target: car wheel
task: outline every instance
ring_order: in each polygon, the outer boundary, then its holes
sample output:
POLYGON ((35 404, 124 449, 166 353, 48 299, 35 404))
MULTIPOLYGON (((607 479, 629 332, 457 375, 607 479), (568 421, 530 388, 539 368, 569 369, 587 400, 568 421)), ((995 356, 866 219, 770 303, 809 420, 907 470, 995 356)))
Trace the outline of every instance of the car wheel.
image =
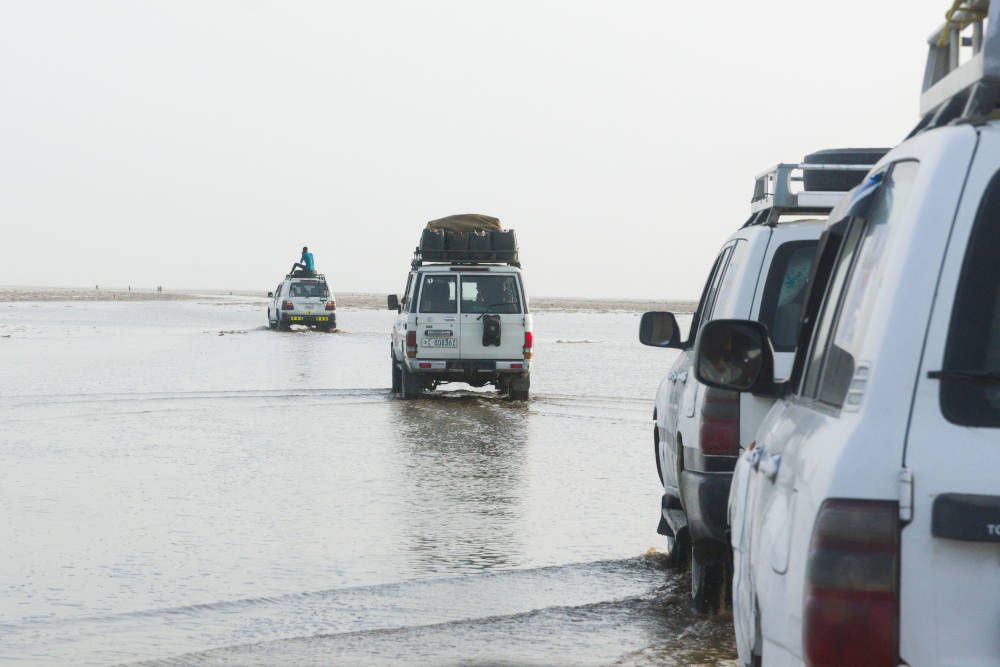
POLYGON ((695 612, 701 614, 715 614, 719 612, 721 604, 723 591, 725 587, 725 559, 719 555, 720 549, 713 543, 692 544, 691 553, 691 590, 693 607, 695 612))
POLYGON ((402 384, 401 379, 401 372, 399 367, 394 358, 391 357, 392 375, 391 385, 393 394, 397 394, 400 393, 402 384))
POLYGON ((666 558, 665 564, 667 568, 681 570, 686 567, 690 550, 688 542, 686 529, 681 531, 679 536, 666 536, 667 545, 665 554, 666 558))
POLYGON ((508 385, 508 399, 516 401, 526 401, 529 399, 530 383, 530 377, 527 373, 517 377, 511 378, 508 385))
POLYGON ((419 397, 422 392, 422 383, 420 378, 414 374, 409 372, 404 362, 400 366, 400 398, 404 400, 411 400, 419 397))
POLYGON ((270 317, 270 312, 268 312, 268 325, 269 329, 273 330, 277 329, 277 323, 276 321, 272 321, 270 317))

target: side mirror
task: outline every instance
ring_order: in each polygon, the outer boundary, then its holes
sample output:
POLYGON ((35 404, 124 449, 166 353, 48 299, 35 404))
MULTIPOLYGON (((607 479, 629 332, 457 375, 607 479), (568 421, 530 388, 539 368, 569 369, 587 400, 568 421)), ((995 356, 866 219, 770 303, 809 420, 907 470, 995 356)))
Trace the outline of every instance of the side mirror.
POLYGON ((390 310, 394 310, 398 312, 400 308, 397 294, 390 294, 387 298, 387 308, 390 310))
POLYGON ((267 295, 268 298, 273 298, 274 294, 273 292, 268 292, 267 295))
POLYGON ((681 348, 680 331, 674 315, 669 312, 650 311, 643 314, 640 324, 639 337, 641 344, 661 348, 681 348))
POLYGON ((709 386, 739 392, 748 392, 761 396, 778 397, 783 393, 784 383, 776 384, 774 380, 774 352, 766 326, 759 322, 746 320, 723 320, 709 321, 701 330, 696 346, 694 363, 695 375, 698 381, 709 386))

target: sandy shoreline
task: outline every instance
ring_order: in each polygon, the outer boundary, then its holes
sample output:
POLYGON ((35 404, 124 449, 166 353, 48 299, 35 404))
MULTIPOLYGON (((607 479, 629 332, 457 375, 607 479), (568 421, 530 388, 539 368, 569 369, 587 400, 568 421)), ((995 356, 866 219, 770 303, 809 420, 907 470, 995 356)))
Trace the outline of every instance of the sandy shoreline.
MULTIPOLYGON (((0 287, 0 302, 132 301, 175 301, 217 299, 223 304, 238 298, 254 298, 263 302, 266 298, 266 292, 239 290, 166 290, 162 292, 146 289, 111 288, 107 289, 30 287, 0 287)), ((694 312, 695 302, 630 299, 589 299, 577 297, 534 297, 530 302, 532 311, 549 311, 640 312, 650 310, 666 310, 679 313, 694 312)), ((385 309, 386 297, 380 293, 337 293, 338 305, 346 308, 385 309)))

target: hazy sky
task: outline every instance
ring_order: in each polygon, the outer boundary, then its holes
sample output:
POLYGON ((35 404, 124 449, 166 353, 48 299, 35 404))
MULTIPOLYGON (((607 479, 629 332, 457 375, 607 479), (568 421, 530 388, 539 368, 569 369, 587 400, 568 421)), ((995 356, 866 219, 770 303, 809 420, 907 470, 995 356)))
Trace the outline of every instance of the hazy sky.
POLYGON ((0 0, 0 284, 272 288, 307 243, 336 291, 399 291, 423 223, 458 211, 493 214, 518 232, 529 291, 539 296, 695 298, 721 241, 748 217, 753 175, 772 163, 797 160, 816 148, 897 144, 916 123, 927 39, 951 0, 836 0, 529 2, 297 2, 0 0))

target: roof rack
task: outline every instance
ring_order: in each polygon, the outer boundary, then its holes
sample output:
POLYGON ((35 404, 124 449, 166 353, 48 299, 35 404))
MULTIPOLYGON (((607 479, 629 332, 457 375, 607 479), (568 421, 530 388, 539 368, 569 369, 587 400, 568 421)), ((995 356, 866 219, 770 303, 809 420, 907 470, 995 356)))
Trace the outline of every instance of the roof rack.
POLYGON ((861 177, 875 164, 833 164, 804 162, 802 163, 780 163, 767 169, 756 176, 753 196, 751 200, 751 216, 743 226, 767 225, 774 226, 783 214, 812 214, 825 215, 829 213, 849 188, 842 190, 802 190, 794 193, 791 186, 793 182, 806 182, 805 172, 862 172, 857 176, 861 177))
POLYGON ((965 122, 982 122, 990 117, 1000 102, 1000 2, 991 4, 989 0, 954 0, 952 7, 945 13, 945 23, 928 37, 929 48, 920 101, 921 120, 909 136, 940 126, 965 122), (960 63, 961 47, 971 47, 972 55, 966 62, 960 63), (962 32, 971 27, 971 36, 963 36, 962 32))
POLYGON ((300 269, 294 269, 284 276, 287 278, 302 278, 326 280, 325 275, 321 273, 307 271, 300 269))
POLYGON ((481 265, 485 264, 500 265, 507 265, 520 268, 517 252, 493 252, 485 253, 481 251, 465 250, 428 251, 426 256, 419 246, 415 248, 413 257, 411 261, 411 268, 417 268, 425 264, 448 265, 481 265))

